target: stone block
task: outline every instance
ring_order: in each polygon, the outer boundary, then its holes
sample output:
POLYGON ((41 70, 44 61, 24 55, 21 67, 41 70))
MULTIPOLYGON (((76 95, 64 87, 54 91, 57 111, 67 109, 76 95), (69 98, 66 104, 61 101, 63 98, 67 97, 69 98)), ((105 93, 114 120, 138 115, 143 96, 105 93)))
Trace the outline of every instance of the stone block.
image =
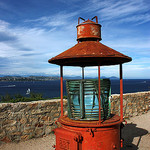
POLYGON ((60 114, 57 112, 55 113, 54 113, 53 117, 59 117, 60 114))
POLYGON ((23 135, 32 133, 34 130, 33 128, 29 128, 31 129, 26 129, 23 131, 23 135))
POLYGON ((33 125, 38 124, 39 120, 38 118, 29 118, 29 121, 31 125, 33 125))
POLYGON ((51 121, 45 121, 44 124, 49 126, 53 125, 53 122, 51 121))
POLYGON ((29 135, 22 135, 21 138, 22 141, 25 141, 31 139, 31 136, 29 135))
POLYGON ((23 117, 20 121, 21 124, 26 124, 27 122, 27 118, 23 117))
POLYGON ((38 103, 30 102, 32 103, 29 103, 27 107, 29 108, 33 108, 32 109, 37 107, 38 105, 38 103))
POLYGON ((131 103, 126 104, 129 106, 130 106, 134 105, 131 103))
POLYGON ((46 121, 50 121, 51 119, 52 118, 47 116, 43 116, 42 115, 41 120, 46 121))
POLYGON ((16 120, 4 120, 4 123, 3 121, 2 126, 11 126, 16 124, 16 120))
POLYGON ((39 123, 35 124, 35 127, 43 127, 45 125, 43 123, 37 122, 39 123))
POLYGON ((0 119, 6 119, 8 117, 8 113, 6 112, 0 112, 0 119))
POLYGON ((6 103, 7 104, 0 104, 0 112, 7 112, 7 111, 12 109, 12 106, 11 105, 6 103))
POLYGON ((12 139, 10 140, 14 142, 19 142, 20 140, 20 135, 12 135, 8 138, 12 139))
POLYGON ((11 139, 7 136, 6 136, 2 139, 1 140, 2 142, 9 143, 11 142, 11 139))
POLYGON ((15 126, 10 126, 5 128, 6 132, 12 132, 17 131, 17 127, 15 126))
POLYGON ((35 137, 42 137, 40 136, 44 135, 44 129, 42 128, 36 128, 35 131, 35 137))
POLYGON ((34 115, 42 114, 44 112, 40 109, 33 109, 35 110, 31 110, 31 114, 34 115))
POLYGON ((0 139, 4 137, 5 137, 6 134, 4 130, 0 129, 0 139))
POLYGON ((45 135, 47 135, 51 133, 52 131, 52 127, 51 126, 47 126, 45 129, 45 135))
POLYGON ((24 111, 27 106, 26 104, 17 103, 19 104, 15 106, 17 107, 13 107, 13 112, 15 112, 24 111))
POLYGON ((22 134, 20 131, 16 131, 16 132, 9 133, 9 135, 12 135, 10 136, 14 135, 18 135, 18 136, 22 134))

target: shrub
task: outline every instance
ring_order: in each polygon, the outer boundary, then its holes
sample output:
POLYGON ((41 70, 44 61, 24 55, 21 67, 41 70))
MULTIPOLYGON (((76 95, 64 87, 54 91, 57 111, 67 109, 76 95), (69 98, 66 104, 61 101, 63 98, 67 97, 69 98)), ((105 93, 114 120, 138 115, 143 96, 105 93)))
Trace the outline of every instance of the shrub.
POLYGON ((43 100, 44 99, 42 95, 43 94, 37 93, 30 93, 30 96, 29 97, 25 97, 20 94, 16 94, 15 96, 10 96, 12 95, 6 94, 5 96, 1 96, 1 102, 9 102, 13 103, 20 102, 27 102, 32 101, 43 100))

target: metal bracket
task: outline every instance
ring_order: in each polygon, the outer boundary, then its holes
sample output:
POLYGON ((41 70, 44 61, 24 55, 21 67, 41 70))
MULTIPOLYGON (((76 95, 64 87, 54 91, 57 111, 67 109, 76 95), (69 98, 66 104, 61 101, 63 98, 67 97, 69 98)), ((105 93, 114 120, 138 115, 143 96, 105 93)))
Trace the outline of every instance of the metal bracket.
POLYGON ((78 24, 80 24, 80 19, 84 21, 85 21, 85 19, 81 17, 79 17, 78 20, 78 24))
POLYGON ((74 140, 79 143, 80 142, 84 139, 83 138, 81 134, 76 134, 78 135, 74 136, 74 140))
POLYGON ((90 20, 96 19, 96 23, 98 23, 98 17, 96 16, 94 17, 90 20))
POLYGON ((98 131, 96 129, 92 129, 90 128, 86 131, 91 133, 90 134, 93 138, 94 136, 94 132, 98 131))

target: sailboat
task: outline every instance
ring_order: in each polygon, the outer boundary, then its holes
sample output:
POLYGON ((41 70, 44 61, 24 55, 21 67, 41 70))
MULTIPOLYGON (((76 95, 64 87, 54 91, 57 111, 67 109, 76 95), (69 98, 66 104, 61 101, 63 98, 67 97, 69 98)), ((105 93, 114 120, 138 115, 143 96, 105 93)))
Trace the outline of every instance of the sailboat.
POLYGON ((26 94, 26 95, 30 94, 30 90, 31 92, 30 88, 28 88, 26 94))

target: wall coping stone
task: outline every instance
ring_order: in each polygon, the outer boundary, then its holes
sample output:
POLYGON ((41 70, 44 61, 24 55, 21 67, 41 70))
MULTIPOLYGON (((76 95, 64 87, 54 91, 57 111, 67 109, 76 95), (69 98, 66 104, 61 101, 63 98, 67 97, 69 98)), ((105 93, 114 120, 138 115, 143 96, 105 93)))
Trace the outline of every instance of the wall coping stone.
MULTIPOLYGON (((30 104, 39 103, 52 102, 59 102, 62 100, 58 99, 52 99, 48 100, 41 100, 28 102, 24 102, 10 103, 0 103, 0 107, 2 105, 9 105, 7 104, 12 105, 23 104, 27 104, 25 105, 30 104)), ((64 102, 67 102, 67 99, 63 99, 64 102)))

